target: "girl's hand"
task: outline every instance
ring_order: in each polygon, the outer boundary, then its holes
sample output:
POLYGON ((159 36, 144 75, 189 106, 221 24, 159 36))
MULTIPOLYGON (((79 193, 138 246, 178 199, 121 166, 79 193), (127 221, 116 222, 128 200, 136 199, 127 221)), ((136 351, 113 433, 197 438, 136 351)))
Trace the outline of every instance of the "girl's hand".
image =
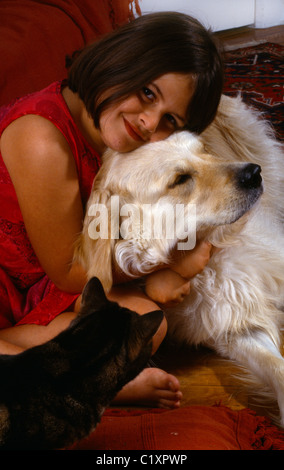
POLYGON ((188 281, 203 270, 209 261, 212 250, 212 245, 208 242, 199 242, 194 249, 182 255, 176 263, 167 268, 149 274, 146 279, 145 293, 155 302, 168 306, 172 306, 183 301, 184 297, 190 293, 190 281, 188 281))
POLYGON ((171 269, 177 273, 181 276, 186 279, 191 279, 201 272, 209 262, 213 247, 208 241, 202 241, 197 243, 194 249, 186 252, 186 253, 183 252, 179 259, 175 264, 171 265, 171 269))
POLYGON ((168 268, 166 268, 152 273, 147 276, 146 279, 145 291, 147 296, 157 303, 162 304, 166 306, 172 306, 176 304, 181 302, 184 298, 190 291, 190 282, 182 277, 178 273, 168 268))

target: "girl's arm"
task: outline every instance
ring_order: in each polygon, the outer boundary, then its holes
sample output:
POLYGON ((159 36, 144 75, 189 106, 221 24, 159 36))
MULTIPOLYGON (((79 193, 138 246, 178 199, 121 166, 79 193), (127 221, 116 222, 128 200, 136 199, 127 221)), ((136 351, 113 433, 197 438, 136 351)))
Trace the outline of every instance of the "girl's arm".
POLYGON ((79 266, 72 264, 74 242, 82 229, 83 211, 81 201, 78 178, 75 161, 68 144, 61 132, 48 120, 36 115, 27 115, 16 120, 6 128, 1 137, 1 152, 15 189, 27 232, 35 252, 43 269, 48 276, 60 289, 70 292, 81 292, 86 281, 85 271, 79 266))

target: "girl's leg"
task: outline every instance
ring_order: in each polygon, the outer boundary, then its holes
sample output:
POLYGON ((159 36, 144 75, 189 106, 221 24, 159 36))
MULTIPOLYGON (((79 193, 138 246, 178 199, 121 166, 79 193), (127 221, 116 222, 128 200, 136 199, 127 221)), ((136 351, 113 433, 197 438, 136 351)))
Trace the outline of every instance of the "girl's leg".
POLYGON ((11 327, 6 329, 0 330, 0 354, 4 354, 4 345, 7 349, 7 344, 15 347, 15 355, 18 351, 17 348, 24 350, 43 343, 53 338, 62 331, 67 328, 72 320, 77 314, 74 312, 66 312, 59 315, 46 326, 31 324, 22 325, 11 327), (5 341, 6 347, 4 344, 5 341))
MULTIPOLYGON (((156 368, 146 368, 134 380, 129 383, 119 392, 114 403, 119 404, 130 404, 154 406, 169 408, 178 407, 182 396, 178 380, 174 376, 156 368)), ((45 342, 51 339, 63 330, 68 327, 73 318, 77 315, 80 303, 79 298, 74 307, 75 312, 65 312, 58 316, 46 326, 34 325, 23 325, 17 326, 0 331, 0 354, 17 354, 23 350, 45 342)), ((145 296, 140 291, 135 292, 124 287, 117 287, 112 290, 109 298, 120 303, 121 305, 133 310, 140 314, 148 313, 159 308, 156 304, 145 296)), ((153 339, 153 353, 157 350, 164 338, 167 330, 166 320, 164 319, 153 339)))
POLYGON ((0 339, 0 354, 6 354, 10 355, 17 354, 23 351, 23 348, 22 348, 4 340, 0 339))

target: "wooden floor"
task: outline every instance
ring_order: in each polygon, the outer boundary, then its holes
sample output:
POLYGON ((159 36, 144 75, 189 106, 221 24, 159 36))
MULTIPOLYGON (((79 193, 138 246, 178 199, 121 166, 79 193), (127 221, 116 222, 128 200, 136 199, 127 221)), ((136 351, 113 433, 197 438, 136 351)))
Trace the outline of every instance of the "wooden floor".
POLYGON ((250 27, 238 28, 236 29, 218 32, 216 33, 216 37, 219 39, 225 50, 232 50, 243 47, 248 47, 267 42, 271 42, 279 44, 284 45, 284 25, 280 25, 266 29, 257 29, 250 27))
POLYGON ((212 351, 202 347, 197 349, 188 347, 184 347, 179 350, 170 346, 164 346, 154 359, 157 366, 173 374, 179 379, 183 395, 182 406, 197 405, 214 405, 220 403, 234 409, 239 409, 249 406, 248 399, 241 383, 233 376, 242 371, 229 361, 222 359, 212 351))
MULTIPOLYGON (((223 404, 235 410, 249 407, 261 415, 267 415, 267 411, 263 406, 259 406, 256 402, 253 394, 248 393, 241 381, 236 376, 238 375, 243 376, 244 372, 230 361, 221 359, 213 352, 204 348, 196 350, 193 348, 186 348, 179 350, 170 347, 162 346, 154 359, 159 367, 163 368, 177 376, 180 381, 183 394, 182 406, 197 405, 208 405, 223 404)), ((284 26, 273 28, 266 30, 254 30, 250 28, 243 28, 239 30, 235 30, 217 34, 223 44, 225 49, 229 50, 253 45, 264 42, 273 42, 284 45, 284 26)))
MULTIPOLYGON (((274 404, 266 405, 257 401, 257 396, 252 389, 250 391, 243 381, 245 377, 245 371, 230 360, 223 359, 214 352, 204 347, 183 347, 179 349, 165 342, 160 348, 154 359, 154 365, 175 375, 180 381, 183 398, 181 406, 202 405, 210 406, 218 404, 221 404, 235 410, 239 410, 245 408, 250 408, 256 411, 260 415, 264 415, 269 416, 270 413, 278 414, 278 411, 274 404)), ((282 348, 282 354, 284 355, 284 348, 282 348)))

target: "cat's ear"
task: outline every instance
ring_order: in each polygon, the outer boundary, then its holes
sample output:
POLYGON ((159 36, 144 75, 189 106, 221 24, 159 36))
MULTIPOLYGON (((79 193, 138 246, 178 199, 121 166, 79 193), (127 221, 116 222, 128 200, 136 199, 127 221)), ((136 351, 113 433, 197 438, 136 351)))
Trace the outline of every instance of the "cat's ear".
POLYGON ((81 309, 93 309, 98 310, 106 306, 109 302, 105 294, 101 281, 97 277, 92 277, 85 286, 82 294, 81 309))
POLYGON ((158 329, 164 317, 164 313, 160 310, 156 310, 143 315, 140 315, 138 319, 138 324, 139 332, 143 335, 143 339, 147 342, 152 338, 158 329))

